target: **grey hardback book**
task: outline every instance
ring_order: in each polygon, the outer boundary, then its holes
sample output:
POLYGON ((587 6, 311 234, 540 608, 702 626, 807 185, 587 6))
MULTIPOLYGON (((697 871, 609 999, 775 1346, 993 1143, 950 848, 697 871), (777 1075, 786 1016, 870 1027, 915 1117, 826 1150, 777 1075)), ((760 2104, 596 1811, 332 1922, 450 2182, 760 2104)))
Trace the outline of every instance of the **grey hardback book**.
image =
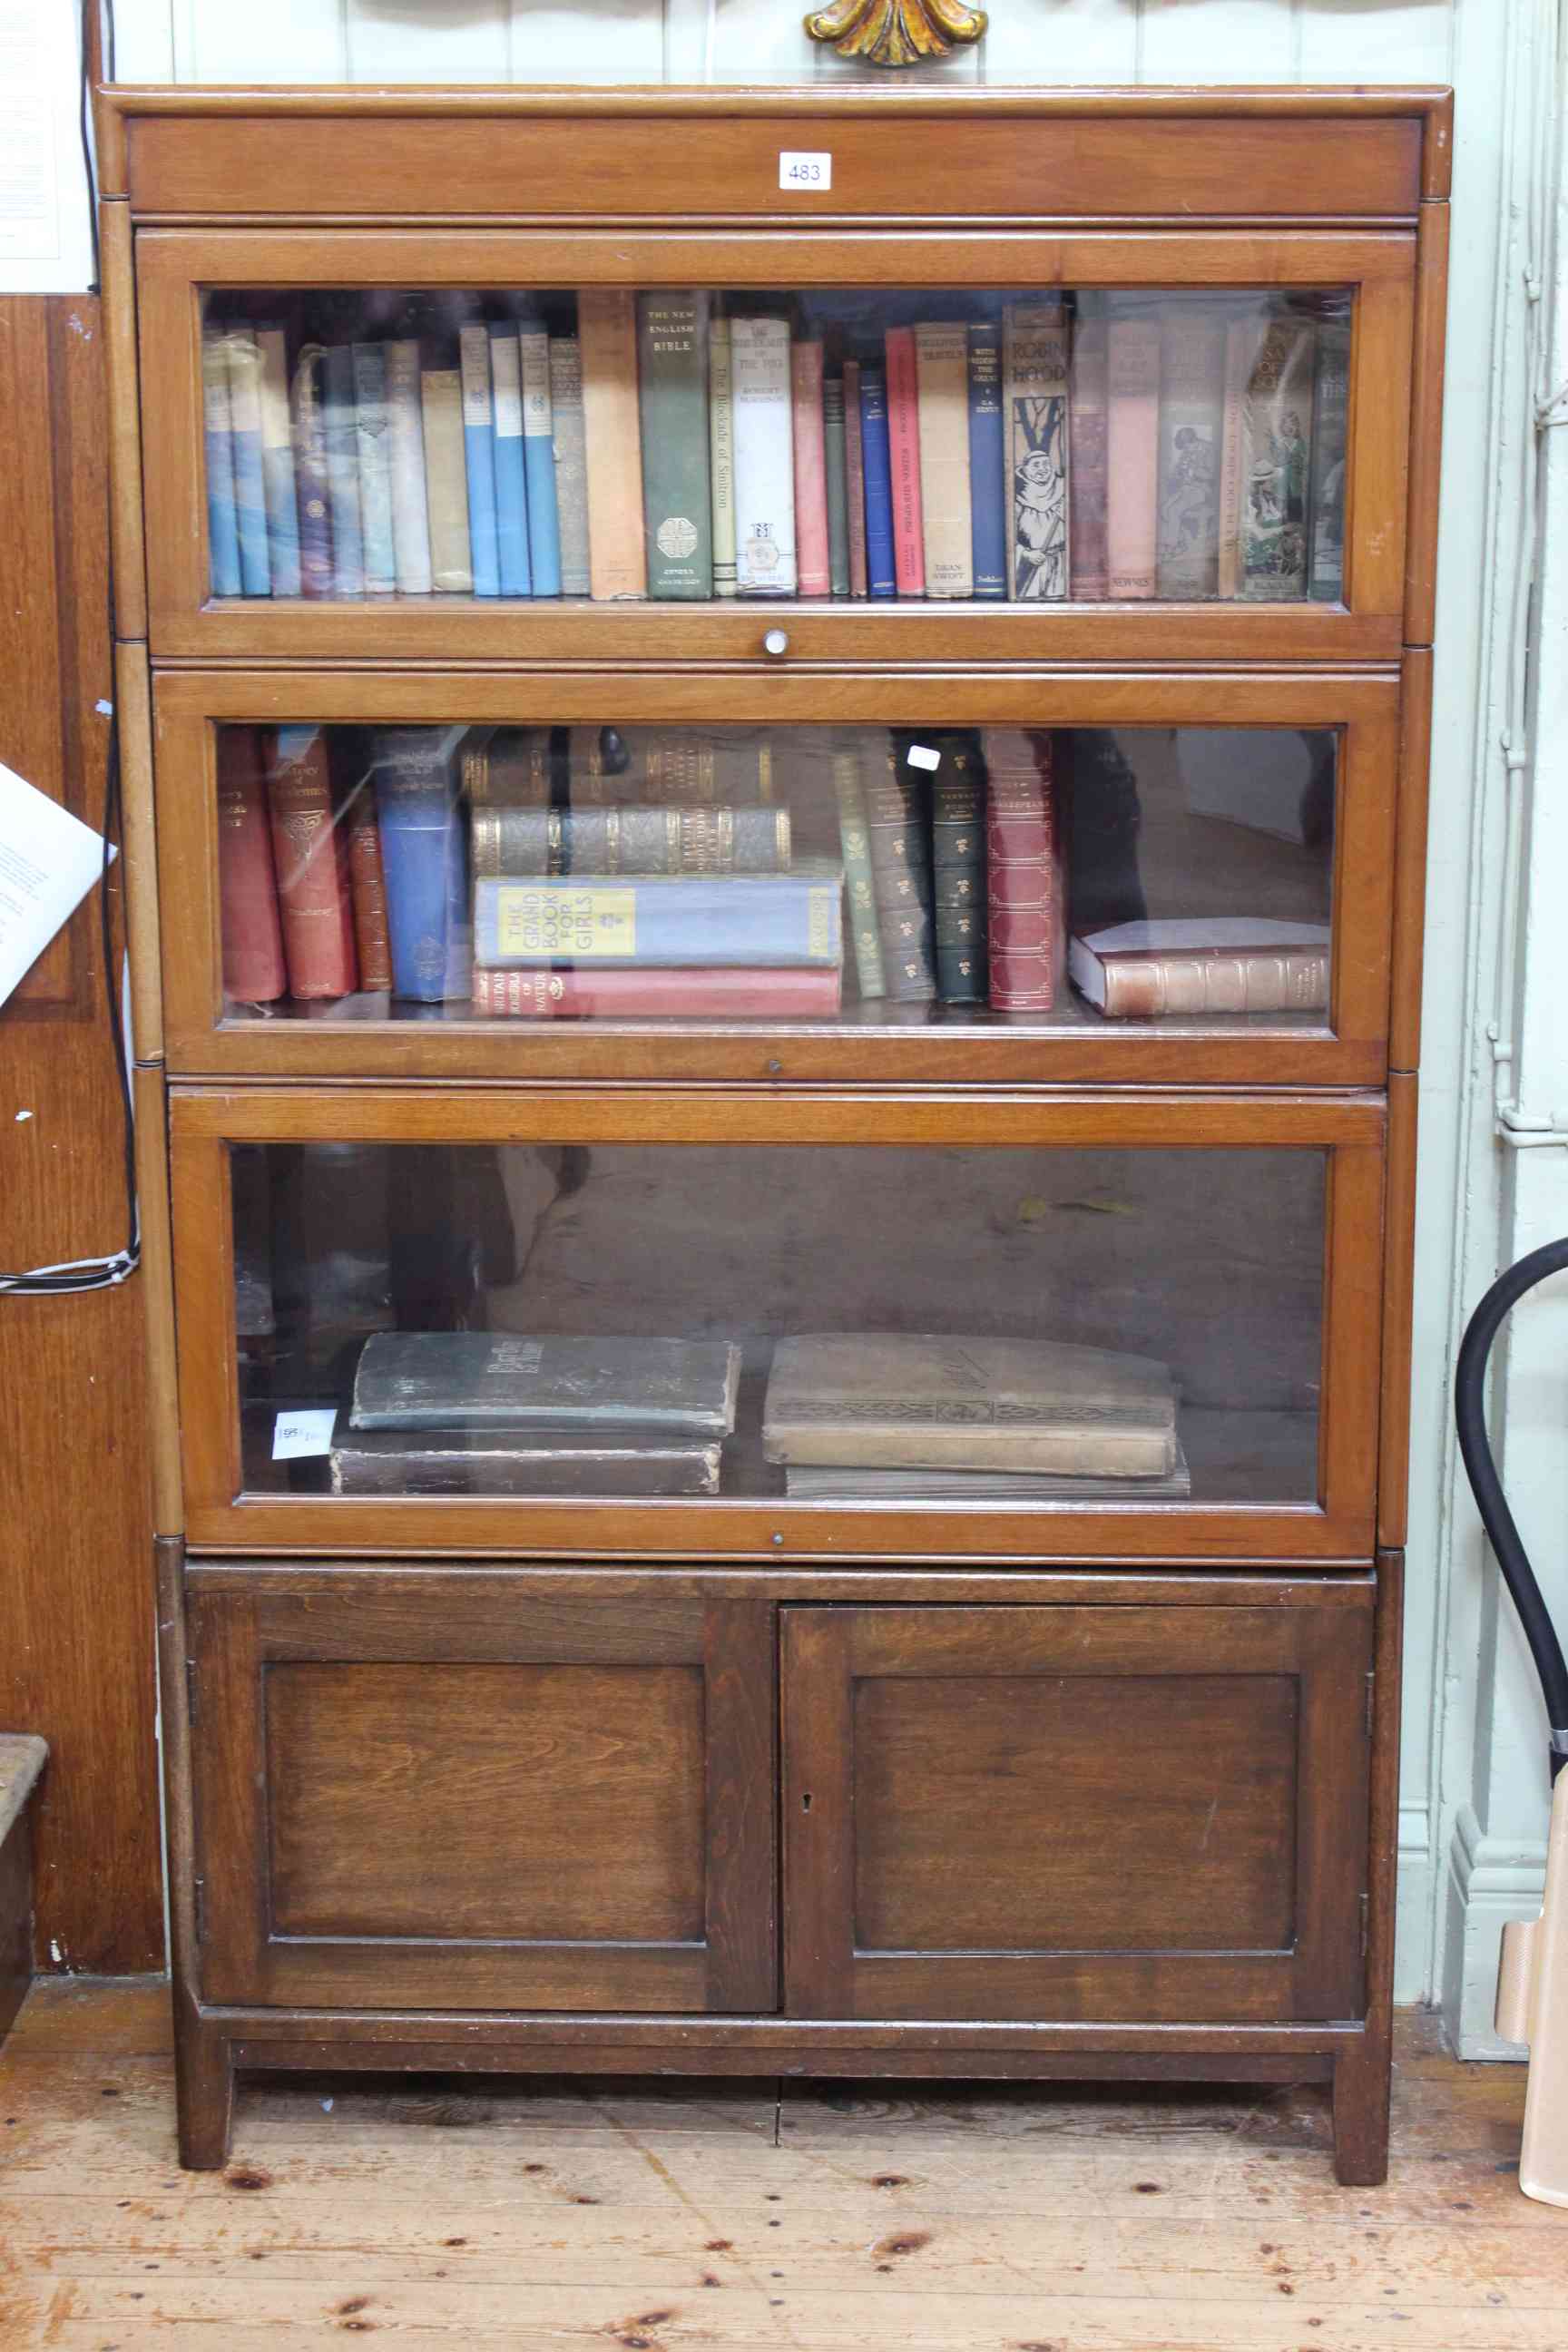
POLYGON ((1184 1500, 1191 1495, 1191 1471, 1178 1442, 1174 1469, 1166 1476, 1134 1479, 1026 1472, 837 1467, 805 1465, 788 1467, 785 1475, 786 1493, 791 1499, 826 1502, 910 1500, 951 1504, 1011 1502, 1042 1504, 1110 1499, 1132 1507, 1147 1501, 1184 1500))
POLYGON ((733 1429, 741 1350, 730 1342, 627 1338, 583 1339, 476 1332, 393 1332, 374 1335, 360 1354, 350 1419, 354 1430, 424 1430, 466 1421, 498 1428, 635 1430, 720 1438, 733 1429))
POLYGON ((563 1432, 536 1435, 466 1424, 416 1431, 380 1429, 347 1433, 332 1448, 330 1462, 331 1490, 339 1495, 592 1496, 692 1496, 719 1492, 721 1440, 675 1442, 667 1432, 641 1444, 563 1432))
POLYGON ((1047 1472, 1076 1476, 1144 1478, 1171 1476, 1177 1461, 1176 1394, 1169 1367, 1153 1359, 1058 1343, 959 1335, 841 1333, 785 1338, 775 1349, 763 1413, 764 1454, 773 1463, 842 1466, 1047 1472))

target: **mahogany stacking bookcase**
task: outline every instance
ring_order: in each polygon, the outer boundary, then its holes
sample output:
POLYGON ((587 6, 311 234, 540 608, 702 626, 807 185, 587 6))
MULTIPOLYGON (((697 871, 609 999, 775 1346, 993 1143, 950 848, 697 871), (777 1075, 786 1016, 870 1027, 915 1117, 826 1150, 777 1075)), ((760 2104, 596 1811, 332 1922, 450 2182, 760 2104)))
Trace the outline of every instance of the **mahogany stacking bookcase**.
POLYGON ((126 789, 184 2161, 225 2161, 236 2074, 295 2067, 1324 2083, 1343 2182, 1385 2168, 1424 828, 1451 112, 1441 90, 1020 91, 876 86, 804 89, 105 90, 99 106, 111 366, 118 678, 126 789))

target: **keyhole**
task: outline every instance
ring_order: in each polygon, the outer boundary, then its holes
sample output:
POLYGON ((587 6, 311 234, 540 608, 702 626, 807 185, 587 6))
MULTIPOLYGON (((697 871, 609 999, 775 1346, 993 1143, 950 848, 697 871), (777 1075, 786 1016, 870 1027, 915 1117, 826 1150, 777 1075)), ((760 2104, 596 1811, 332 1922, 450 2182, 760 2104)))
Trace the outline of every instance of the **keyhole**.
POLYGON ((809 1812, 812 1805, 812 1797, 810 1793, 804 1793, 802 1799, 803 1811, 809 1812))

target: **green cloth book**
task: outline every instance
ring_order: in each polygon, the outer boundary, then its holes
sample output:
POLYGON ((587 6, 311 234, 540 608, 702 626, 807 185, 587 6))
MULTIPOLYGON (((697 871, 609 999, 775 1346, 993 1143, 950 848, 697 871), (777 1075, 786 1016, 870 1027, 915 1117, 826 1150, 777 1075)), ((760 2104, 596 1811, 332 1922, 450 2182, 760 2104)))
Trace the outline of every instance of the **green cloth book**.
POLYGON ((694 289, 642 293, 637 299, 637 352, 648 594, 658 600, 710 600, 713 593, 713 542, 709 414, 707 294, 694 289))

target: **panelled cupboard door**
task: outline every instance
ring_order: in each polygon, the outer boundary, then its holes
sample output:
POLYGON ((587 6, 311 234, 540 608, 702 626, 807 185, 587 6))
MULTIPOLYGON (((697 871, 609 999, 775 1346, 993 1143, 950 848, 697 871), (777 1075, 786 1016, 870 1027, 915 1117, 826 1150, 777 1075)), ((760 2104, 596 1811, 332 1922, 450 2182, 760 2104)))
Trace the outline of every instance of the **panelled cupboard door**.
POLYGON ((1355 2018, 1363 2005, 1362 1900, 1366 1885, 1368 1608, 786 1608, 783 1613, 785 2001, 790 2014, 875 2020, 964 2018, 1257 2023, 1355 2018))
POLYGON ((252 1571, 195 1570, 190 1587, 193 1744, 204 1997, 212 2003, 698 2012, 769 2009, 775 2000, 773 1611, 752 1600, 617 1599, 613 1607, 531 1596, 503 1572, 290 1574, 286 1588, 252 1571))

